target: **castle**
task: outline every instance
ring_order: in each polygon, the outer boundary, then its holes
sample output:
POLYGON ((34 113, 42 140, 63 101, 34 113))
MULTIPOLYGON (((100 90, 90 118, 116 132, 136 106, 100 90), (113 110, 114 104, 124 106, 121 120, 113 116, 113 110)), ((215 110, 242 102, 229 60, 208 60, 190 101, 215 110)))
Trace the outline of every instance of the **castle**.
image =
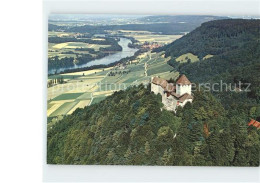
POLYGON ((157 77, 152 77, 151 80, 151 91, 155 93, 156 94, 161 94, 162 98, 162 103, 164 104, 164 108, 167 110, 176 112, 176 108, 179 106, 183 107, 187 102, 191 102, 193 101, 193 97, 191 91, 191 83, 185 75, 183 75, 179 77, 179 78, 176 82, 176 84, 172 83, 169 83, 164 79, 157 77))

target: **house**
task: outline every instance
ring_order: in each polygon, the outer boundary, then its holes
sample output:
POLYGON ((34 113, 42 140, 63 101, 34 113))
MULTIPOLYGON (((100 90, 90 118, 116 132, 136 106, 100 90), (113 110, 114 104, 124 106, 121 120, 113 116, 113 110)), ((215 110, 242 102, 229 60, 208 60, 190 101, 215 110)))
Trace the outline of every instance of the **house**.
POLYGON ((260 129, 260 122, 257 121, 253 119, 251 119, 251 120, 248 124, 248 126, 253 126, 258 129, 260 129))
POLYGON ((191 83, 185 75, 181 75, 176 82, 177 83, 169 83, 164 79, 157 77, 152 77, 151 80, 151 91, 155 93, 156 94, 161 94, 162 98, 162 103, 164 104, 164 108, 167 110, 176 112, 176 108, 179 106, 183 107, 187 102, 192 102, 193 100, 193 96, 191 92, 191 83))

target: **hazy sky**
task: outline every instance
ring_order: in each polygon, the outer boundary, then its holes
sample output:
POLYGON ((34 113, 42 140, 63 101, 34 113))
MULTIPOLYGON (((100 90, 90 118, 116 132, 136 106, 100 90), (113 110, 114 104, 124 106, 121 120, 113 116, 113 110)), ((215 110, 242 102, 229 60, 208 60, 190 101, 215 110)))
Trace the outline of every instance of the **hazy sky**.
POLYGON ((145 15, 149 14, 162 15, 168 14, 175 15, 208 15, 231 16, 260 16, 260 0, 130 0, 132 1, 126 0, 90 0, 80 1, 76 0, 72 1, 52 0, 49 0, 44 2, 45 8, 44 10, 49 13, 74 13, 89 14, 93 13, 96 14, 141 14, 145 15))

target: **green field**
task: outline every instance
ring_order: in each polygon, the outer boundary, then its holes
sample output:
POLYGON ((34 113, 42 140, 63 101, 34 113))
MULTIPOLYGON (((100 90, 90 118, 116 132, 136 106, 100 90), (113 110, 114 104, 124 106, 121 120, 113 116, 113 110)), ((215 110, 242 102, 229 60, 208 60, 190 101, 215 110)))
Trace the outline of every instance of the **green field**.
POLYGON ((92 93, 91 92, 87 92, 83 94, 78 97, 77 96, 77 100, 82 100, 91 99, 92 95, 92 93))
POLYGON ((168 35, 156 34, 152 32, 146 31, 138 31, 124 30, 120 30, 120 32, 124 34, 126 36, 132 37, 139 41, 140 43, 149 42, 156 42, 164 44, 167 44, 172 42, 181 37, 183 36, 181 35, 168 35))
POLYGON ((79 102, 77 101, 73 102, 66 102, 59 107, 58 109, 53 112, 50 116, 51 117, 62 115, 65 115, 79 102))
POLYGON ((180 56, 177 58, 176 57, 176 61, 183 63, 188 61, 190 58, 191 63, 192 62, 200 61, 199 60, 198 56, 195 55, 191 53, 188 53, 184 54, 180 56))
MULTIPOLYGON (((109 45, 91 44, 86 43, 82 42, 66 42, 64 43, 48 43, 48 57, 54 57, 58 56, 59 58, 70 57, 76 58, 76 54, 89 54, 93 56, 93 57, 97 55, 93 54, 91 54, 87 51, 79 51, 74 49, 79 48, 92 48, 96 51, 99 51, 100 48, 105 48, 111 46, 109 45)), ((48 36, 51 37, 73 37, 77 35, 76 33, 60 32, 48 32, 48 36)), ((90 38, 94 40, 97 38, 90 38)))
POLYGON ((66 100, 70 100, 75 99, 82 95, 83 94, 85 93, 66 93, 61 95, 60 95, 54 98, 52 101, 66 100))
POLYGON ((105 96, 100 96, 102 97, 97 97, 93 99, 92 104, 91 102, 92 105, 98 103, 106 98, 105 96))

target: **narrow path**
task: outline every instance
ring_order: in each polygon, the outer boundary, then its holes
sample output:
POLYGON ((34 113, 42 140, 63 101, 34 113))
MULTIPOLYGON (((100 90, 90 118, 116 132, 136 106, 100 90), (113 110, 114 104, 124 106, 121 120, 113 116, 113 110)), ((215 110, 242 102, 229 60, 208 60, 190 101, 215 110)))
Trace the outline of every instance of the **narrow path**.
POLYGON ((93 91, 91 94, 91 100, 88 105, 89 106, 90 106, 94 98, 93 97, 93 91))

